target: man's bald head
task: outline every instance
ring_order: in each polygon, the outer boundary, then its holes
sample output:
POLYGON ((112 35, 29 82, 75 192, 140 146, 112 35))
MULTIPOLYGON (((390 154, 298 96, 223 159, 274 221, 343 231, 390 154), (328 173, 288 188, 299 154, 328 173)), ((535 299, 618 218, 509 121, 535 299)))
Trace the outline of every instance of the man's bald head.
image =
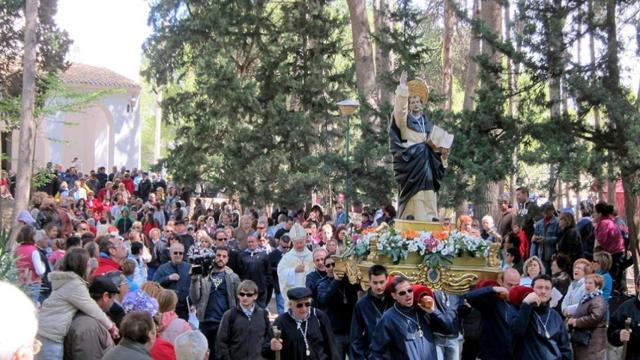
POLYGON ((513 286, 519 285, 520 281, 520 276, 519 272, 515 269, 511 268, 507 268, 503 273, 502 280, 502 284, 506 289, 510 291, 513 286))

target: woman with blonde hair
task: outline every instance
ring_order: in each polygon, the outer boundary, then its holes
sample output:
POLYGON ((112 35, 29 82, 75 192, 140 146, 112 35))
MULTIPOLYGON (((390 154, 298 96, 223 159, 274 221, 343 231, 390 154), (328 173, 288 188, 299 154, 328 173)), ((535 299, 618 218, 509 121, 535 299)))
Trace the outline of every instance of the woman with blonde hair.
POLYGON ((545 269, 542 262, 538 256, 532 256, 525 261, 523 268, 523 276, 520 280, 520 285, 525 286, 532 287, 532 282, 537 276, 545 273, 545 269))
POLYGON ((563 315, 568 316, 574 314, 585 291, 585 276, 591 273, 591 264, 587 259, 579 258, 573 264, 573 279, 564 298, 563 298, 561 307, 563 315))
POLYGON ((172 343, 176 337, 183 333, 192 329, 188 322, 178 317, 175 311, 178 300, 177 294, 173 290, 165 289, 159 292, 157 299, 159 304, 160 322, 158 331, 159 335, 164 339, 172 343))
POLYGON ((607 315, 607 304, 604 298, 601 290, 604 284, 604 279, 601 275, 595 274, 590 274, 585 277, 585 293, 580 301, 575 313, 568 321, 568 325, 572 328, 571 339, 576 360, 599 360, 604 358, 607 344, 606 335, 607 315))

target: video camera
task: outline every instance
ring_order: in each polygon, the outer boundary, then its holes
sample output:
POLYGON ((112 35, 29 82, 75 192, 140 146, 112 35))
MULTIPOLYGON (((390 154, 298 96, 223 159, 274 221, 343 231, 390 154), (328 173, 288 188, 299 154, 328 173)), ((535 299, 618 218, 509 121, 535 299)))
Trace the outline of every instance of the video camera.
POLYGON ((215 253, 211 253, 209 254, 196 255, 189 258, 189 262, 193 265, 191 271, 193 275, 208 275, 211 271, 212 265, 214 261, 215 257, 215 253))

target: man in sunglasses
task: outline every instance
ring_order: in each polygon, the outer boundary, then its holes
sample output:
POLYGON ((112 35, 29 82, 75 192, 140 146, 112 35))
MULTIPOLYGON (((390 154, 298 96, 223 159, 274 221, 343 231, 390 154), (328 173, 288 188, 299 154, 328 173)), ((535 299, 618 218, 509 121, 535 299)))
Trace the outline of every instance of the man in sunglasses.
POLYGON ((419 302, 414 307, 414 297, 412 285, 407 278, 402 276, 395 278, 391 286, 391 294, 396 303, 384 313, 377 326, 370 348, 370 359, 390 359, 398 356, 402 359, 417 360, 437 360, 437 352, 433 334, 434 330, 445 334, 453 332, 451 317, 441 312, 433 302, 431 308, 426 308, 419 302))
POLYGON ((350 349, 349 358, 355 360, 363 360, 369 358, 369 349, 373 333, 379 321, 386 310, 393 305, 393 300, 385 294, 388 278, 388 273, 386 268, 382 265, 375 265, 370 267, 368 272, 369 280, 369 289, 364 297, 357 301, 355 306, 351 323, 350 336, 351 345, 350 349))
POLYGON ((289 311, 281 315, 275 320, 273 327, 282 333, 280 337, 273 337, 272 329, 263 345, 263 356, 267 358, 273 358, 273 351, 280 351, 282 360, 325 359, 338 360, 338 355, 334 344, 334 338, 329 319, 325 313, 312 307, 312 293, 310 289, 303 287, 296 287, 288 290, 289 311))
POLYGON ((318 284, 318 302, 322 305, 330 320, 331 326, 335 337, 336 351, 337 349, 339 359, 344 360, 348 354, 350 341, 349 337, 351 321, 354 307, 358 299, 359 284, 353 285, 349 281, 343 274, 334 273, 335 261, 334 257, 327 256, 324 260, 324 264, 326 271, 326 278, 318 284))
POLYGON ((189 294, 191 279, 191 265, 183 261, 184 255, 184 247, 180 242, 175 242, 169 247, 171 261, 160 266, 156 271, 154 275, 154 281, 158 282, 164 288, 173 290, 177 293, 178 299, 178 303, 176 307, 176 312, 179 317, 188 321, 189 311, 186 298, 189 294))
POLYGON ((237 303, 237 289, 239 288, 240 280, 238 276, 227 265, 229 258, 229 247, 217 246, 215 253, 215 257, 210 274, 194 274, 192 278, 190 293, 190 299, 196 307, 196 315, 200 323, 200 329, 207 339, 210 351, 213 359, 217 359, 216 352, 216 337, 223 315, 227 310, 235 308, 237 303))
POLYGON ((230 309, 223 315, 217 335, 217 341, 216 346, 218 353, 219 359, 261 359, 262 344, 269 334, 270 324, 267 311, 261 307, 256 305, 256 300, 258 296, 258 287, 255 282, 249 280, 245 280, 238 286, 237 297, 238 306, 230 309))

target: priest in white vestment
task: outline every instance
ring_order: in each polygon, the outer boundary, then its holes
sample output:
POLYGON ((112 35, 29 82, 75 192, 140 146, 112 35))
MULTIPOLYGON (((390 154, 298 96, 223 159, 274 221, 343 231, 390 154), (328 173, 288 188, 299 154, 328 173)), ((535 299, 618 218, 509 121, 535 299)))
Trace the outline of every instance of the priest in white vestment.
POLYGON ((291 228, 288 234, 291 239, 293 246, 292 250, 284 254, 278 265, 277 270, 281 293, 285 301, 285 309, 289 308, 289 302, 286 294, 289 289, 297 287, 305 287, 306 275, 315 270, 314 268, 312 252, 306 246, 306 239, 307 235, 305 229, 296 222, 291 228))

